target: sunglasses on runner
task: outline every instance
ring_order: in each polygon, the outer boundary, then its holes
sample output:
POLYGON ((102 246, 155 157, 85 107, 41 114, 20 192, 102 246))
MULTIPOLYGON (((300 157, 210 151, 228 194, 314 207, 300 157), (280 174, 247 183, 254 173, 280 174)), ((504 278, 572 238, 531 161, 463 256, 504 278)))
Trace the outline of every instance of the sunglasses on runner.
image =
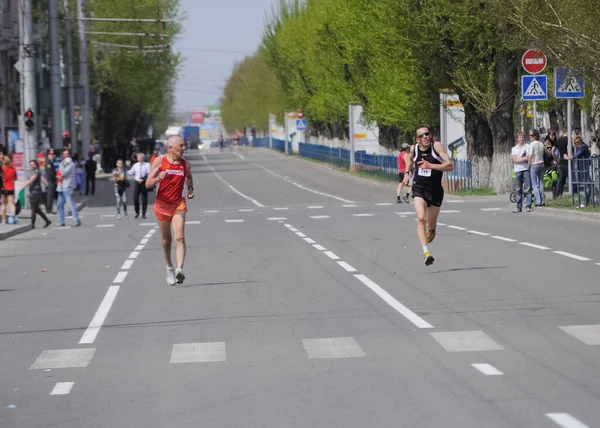
POLYGON ((428 132, 420 134, 416 137, 421 138, 425 136, 429 136, 431 134, 428 132))

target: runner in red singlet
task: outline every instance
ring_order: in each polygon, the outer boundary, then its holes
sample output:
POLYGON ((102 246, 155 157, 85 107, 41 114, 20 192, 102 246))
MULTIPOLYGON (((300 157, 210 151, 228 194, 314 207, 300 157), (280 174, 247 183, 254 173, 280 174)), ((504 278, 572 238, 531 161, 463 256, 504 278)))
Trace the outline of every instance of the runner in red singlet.
POLYGON ((194 193, 191 164, 184 159, 185 143, 181 137, 174 136, 167 139, 167 155, 154 160, 148 177, 146 181, 146 187, 150 188, 158 184, 158 189, 154 205, 154 209, 162 236, 162 244, 167 267, 167 275, 166 280, 169 285, 181 284, 184 280, 183 268, 186 252, 184 229, 187 206, 184 194, 183 196, 184 185, 187 185, 188 199, 193 199, 194 193), (176 245, 177 267, 174 272, 171 256, 171 247, 172 241, 171 222, 173 226, 176 245))

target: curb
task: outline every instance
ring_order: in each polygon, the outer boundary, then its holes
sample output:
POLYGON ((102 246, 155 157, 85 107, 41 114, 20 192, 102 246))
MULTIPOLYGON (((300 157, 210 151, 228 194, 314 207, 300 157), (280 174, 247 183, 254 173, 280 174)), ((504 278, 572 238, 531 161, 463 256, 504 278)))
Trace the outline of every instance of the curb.
POLYGON ((538 213, 543 214, 550 217, 555 217, 576 220, 587 220, 596 221, 600 220, 600 213, 590 212, 581 212, 565 209, 556 208, 540 207, 536 207, 535 211, 538 213))
MULTIPOLYGON (((4 240, 17 235, 18 235, 34 229, 33 228, 30 223, 29 225, 18 226, 8 232, 0 233, 0 241, 4 240)), ((77 210, 78 212, 82 210, 89 205, 90 199, 85 199, 77 205, 77 210)))

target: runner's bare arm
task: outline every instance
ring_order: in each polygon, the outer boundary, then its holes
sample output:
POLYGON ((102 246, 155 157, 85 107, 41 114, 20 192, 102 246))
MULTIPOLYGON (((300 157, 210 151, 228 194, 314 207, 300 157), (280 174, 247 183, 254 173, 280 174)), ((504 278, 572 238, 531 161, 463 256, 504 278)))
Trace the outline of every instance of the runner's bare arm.
POLYGON ((435 140, 434 145, 435 150, 441 157, 444 163, 440 164, 432 164, 426 161, 419 162, 419 167, 426 169, 431 169, 441 171, 453 171, 454 167, 453 163, 441 142, 435 140))
POLYGON ((411 174, 412 176, 413 163, 414 151, 415 145, 412 145, 409 152, 404 154, 405 158, 406 170, 405 176, 403 181, 403 185, 406 186, 408 185, 411 174))
POLYGON ((146 181, 146 188, 151 188, 155 186, 163 177, 164 179, 164 173, 160 174, 160 167, 162 162, 162 158, 158 157, 158 158, 154 160, 150 172, 146 181), (162 178, 160 177, 162 174, 162 178))
POLYGON ((194 198, 194 194, 193 179, 191 163, 186 161, 187 176, 186 180, 186 184, 188 192, 188 199, 192 199, 194 198))

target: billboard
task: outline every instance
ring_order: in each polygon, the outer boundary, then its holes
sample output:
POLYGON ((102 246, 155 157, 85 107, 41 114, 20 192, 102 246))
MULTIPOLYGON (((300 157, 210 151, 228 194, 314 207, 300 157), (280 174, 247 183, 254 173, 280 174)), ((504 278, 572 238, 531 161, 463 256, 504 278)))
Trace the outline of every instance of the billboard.
POLYGON ((369 122, 366 117, 362 105, 350 105, 350 120, 354 126, 352 127, 353 133, 355 151, 364 151, 369 154, 379 154, 379 130, 377 124, 374 122, 369 122))

